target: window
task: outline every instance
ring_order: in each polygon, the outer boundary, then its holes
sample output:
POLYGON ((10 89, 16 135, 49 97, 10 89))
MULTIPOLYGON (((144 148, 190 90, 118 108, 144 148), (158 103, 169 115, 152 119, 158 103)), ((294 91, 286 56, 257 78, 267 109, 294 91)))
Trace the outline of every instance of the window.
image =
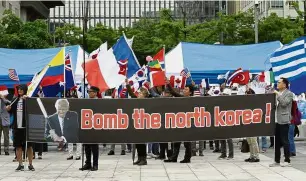
POLYGON ((281 1, 271 1, 271 7, 274 8, 283 8, 283 3, 285 2, 281 1))
POLYGON ((6 0, 2 0, 2 7, 6 8, 6 0))
POLYGON ((9 9, 12 10, 12 5, 13 4, 9 3, 9 9))
POLYGON ((299 2, 297 1, 289 1, 289 7, 292 8, 293 8, 294 4, 299 2))

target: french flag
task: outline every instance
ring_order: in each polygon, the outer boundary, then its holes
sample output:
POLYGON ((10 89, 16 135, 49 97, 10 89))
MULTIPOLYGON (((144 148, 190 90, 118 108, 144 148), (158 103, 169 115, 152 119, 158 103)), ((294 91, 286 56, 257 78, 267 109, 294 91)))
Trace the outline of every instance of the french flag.
POLYGON ((135 56, 133 51, 128 44, 125 36, 122 36, 112 48, 105 52, 99 52, 96 58, 91 60, 87 62, 83 65, 88 83, 92 86, 99 87, 100 91, 103 92, 109 89, 114 88, 123 83, 126 77, 130 77, 134 75, 140 68, 139 62, 135 56), (125 67, 122 67, 123 62, 128 64, 125 67), (123 71, 123 68, 127 69, 123 71), (122 75, 126 72, 126 75, 122 75))

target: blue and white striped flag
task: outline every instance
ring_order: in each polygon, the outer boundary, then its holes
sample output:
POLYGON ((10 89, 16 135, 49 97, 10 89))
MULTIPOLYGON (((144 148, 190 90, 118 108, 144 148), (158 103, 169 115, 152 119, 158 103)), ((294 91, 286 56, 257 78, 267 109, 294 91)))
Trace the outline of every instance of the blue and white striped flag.
POLYGON ((290 89, 293 93, 298 94, 305 92, 306 92, 306 83, 305 85, 306 77, 306 56, 305 45, 306 47, 305 41, 306 37, 300 37, 294 41, 289 44, 283 46, 276 50, 271 56, 270 61, 272 65, 272 69, 274 74, 275 80, 276 81, 283 77, 288 79, 290 83, 290 89))

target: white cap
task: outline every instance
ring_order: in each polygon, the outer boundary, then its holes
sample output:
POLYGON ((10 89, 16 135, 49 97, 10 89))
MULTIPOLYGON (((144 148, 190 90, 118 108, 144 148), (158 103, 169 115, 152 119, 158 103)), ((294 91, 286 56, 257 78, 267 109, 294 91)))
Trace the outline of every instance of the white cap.
POLYGON ((226 87, 223 91, 223 94, 226 95, 231 95, 231 90, 227 88, 226 87))

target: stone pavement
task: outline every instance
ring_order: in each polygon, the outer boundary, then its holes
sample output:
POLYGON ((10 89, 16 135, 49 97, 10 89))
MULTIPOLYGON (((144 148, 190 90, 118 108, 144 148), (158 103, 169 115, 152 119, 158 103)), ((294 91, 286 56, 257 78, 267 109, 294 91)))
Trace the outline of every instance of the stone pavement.
MULTIPOLYGON (((99 170, 97 172, 83 171, 77 170, 81 165, 81 161, 66 161, 67 152, 57 152, 55 147, 49 147, 50 152, 44 153, 42 160, 34 160, 34 166, 36 171, 32 172, 27 170, 23 172, 15 172, 18 163, 12 163, 13 153, 9 156, 0 155, 0 181, 43 180, 50 180, 76 181, 80 180, 87 181, 93 180, 106 181, 127 181, 131 180, 136 181, 161 181, 176 180, 187 181, 192 180, 196 181, 201 180, 244 180, 255 181, 259 180, 268 181, 283 181, 287 180, 298 181, 306 181, 306 153, 306 143, 297 143, 298 156, 292 159, 293 167, 289 168, 284 168, 280 167, 274 168, 267 167, 273 160, 272 148, 264 155, 260 155, 261 162, 257 163, 245 163, 244 159, 248 157, 248 154, 241 153, 236 146, 234 160, 217 160, 218 154, 212 153, 212 150, 205 150, 204 157, 197 156, 192 158, 192 163, 188 164, 172 163, 165 163, 161 161, 153 159, 148 159, 148 165, 139 167, 132 165, 131 154, 124 156, 119 156, 119 146, 116 147, 117 151, 115 156, 107 156, 108 150, 100 148, 99 170)), ((184 153, 182 148, 180 158, 184 153)))

